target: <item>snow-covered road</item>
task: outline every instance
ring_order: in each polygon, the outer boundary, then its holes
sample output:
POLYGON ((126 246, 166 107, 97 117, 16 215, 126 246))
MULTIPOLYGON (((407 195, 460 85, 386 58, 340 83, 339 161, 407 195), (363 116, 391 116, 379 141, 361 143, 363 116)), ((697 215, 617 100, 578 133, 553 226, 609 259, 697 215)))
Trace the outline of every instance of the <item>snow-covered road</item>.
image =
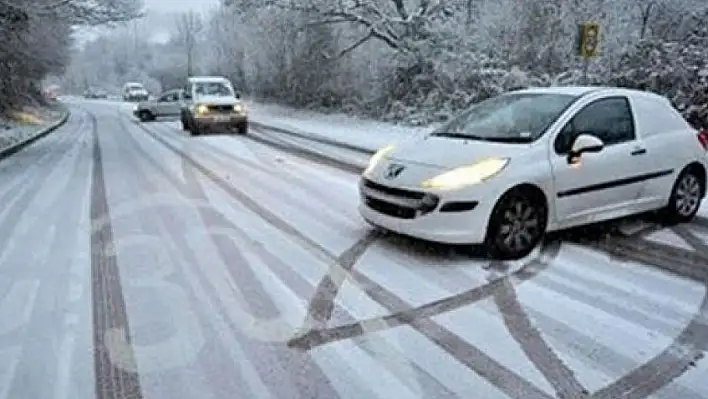
MULTIPOLYGON (((708 347, 708 222, 583 245, 553 238, 527 262, 495 263, 444 247, 373 233, 356 213, 358 175, 275 148, 246 136, 187 137, 175 122, 136 123, 123 103, 78 101, 66 125, 0 164, 0 347, 0 399, 91 398, 203 399, 232 398, 608 398, 708 398, 708 361, 701 358, 708 347)), ((358 163, 358 155, 313 144, 309 148, 358 163)), ((280 145, 306 145, 302 140, 280 137, 280 145)), ((276 133, 254 132, 278 141, 276 133)))

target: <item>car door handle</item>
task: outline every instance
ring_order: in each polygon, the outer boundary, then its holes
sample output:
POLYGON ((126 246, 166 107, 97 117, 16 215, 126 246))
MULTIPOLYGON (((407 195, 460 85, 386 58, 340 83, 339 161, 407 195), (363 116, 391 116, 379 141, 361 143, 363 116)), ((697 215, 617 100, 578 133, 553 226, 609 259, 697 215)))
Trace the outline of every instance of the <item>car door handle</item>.
POLYGON ((643 148, 639 148, 632 151, 631 154, 632 156, 636 156, 643 155, 647 153, 647 150, 643 148))

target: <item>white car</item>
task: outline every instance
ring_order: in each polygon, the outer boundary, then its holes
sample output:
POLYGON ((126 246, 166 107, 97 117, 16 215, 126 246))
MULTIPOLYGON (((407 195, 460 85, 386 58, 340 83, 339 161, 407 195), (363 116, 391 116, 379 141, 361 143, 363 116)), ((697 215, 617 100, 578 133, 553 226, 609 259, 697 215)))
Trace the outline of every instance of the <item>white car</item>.
POLYGON ((452 244, 483 244, 494 258, 517 259, 529 255, 547 232, 658 210, 671 222, 688 222, 694 217, 706 192, 706 171, 708 167, 708 132, 698 132, 687 123, 665 97, 646 92, 626 89, 597 87, 551 87, 512 91, 478 103, 432 133, 382 148, 372 158, 360 181, 361 204, 358 209, 365 220, 376 227, 427 240, 452 244))
POLYGON ((135 82, 129 82, 124 85, 122 92, 123 101, 149 101, 149 93, 141 83, 135 82))
POLYGON ((243 135, 247 134, 248 128, 248 113, 245 105, 240 98, 240 94, 235 91, 229 79, 219 76, 199 76, 188 78, 187 82, 182 94, 182 102, 180 116, 183 129, 196 136, 201 135, 213 130, 234 130, 243 135))

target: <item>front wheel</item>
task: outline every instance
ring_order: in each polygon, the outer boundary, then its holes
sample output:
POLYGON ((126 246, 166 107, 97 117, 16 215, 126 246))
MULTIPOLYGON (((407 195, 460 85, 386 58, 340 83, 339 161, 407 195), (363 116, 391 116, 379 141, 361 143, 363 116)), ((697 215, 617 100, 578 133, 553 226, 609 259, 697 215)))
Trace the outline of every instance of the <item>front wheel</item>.
POLYGON ((692 168, 688 168, 683 170, 677 179, 672 188, 668 205, 661 211, 662 217, 667 224, 672 224, 685 223, 690 221, 694 218, 700 207, 703 196, 705 192, 705 180, 702 175, 692 168))
POLYGON ((141 122, 146 122, 150 121, 154 119, 153 115, 148 111, 144 110, 145 111, 141 111, 138 116, 141 122))
POLYGON ((237 130, 238 134, 243 135, 247 134, 248 130, 248 126, 247 122, 242 122, 244 123, 240 123, 237 127, 237 130))
POLYGON ((547 217, 547 209, 545 202, 528 192, 528 190, 514 189, 502 196, 495 206, 491 214, 485 242, 486 250, 492 258, 503 260, 511 260, 523 258, 531 253, 541 240, 545 232, 547 217))

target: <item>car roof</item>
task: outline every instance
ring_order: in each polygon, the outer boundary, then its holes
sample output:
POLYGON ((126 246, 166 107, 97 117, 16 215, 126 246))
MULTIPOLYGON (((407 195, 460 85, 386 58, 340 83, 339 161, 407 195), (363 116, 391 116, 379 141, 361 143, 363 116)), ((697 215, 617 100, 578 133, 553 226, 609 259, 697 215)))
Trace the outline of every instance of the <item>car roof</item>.
POLYGON ((519 93, 553 94, 564 95, 568 95, 578 97, 591 93, 591 92, 596 93, 608 92, 608 94, 625 95, 628 97, 641 97, 661 101, 668 101, 667 98, 658 94, 651 92, 633 89, 607 86, 550 86, 548 87, 532 87, 513 91, 519 93))
POLYGON ((224 77, 218 76, 193 76, 195 77, 190 77, 187 79, 191 82, 221 82, 228 81, 228 79, 224 77))

